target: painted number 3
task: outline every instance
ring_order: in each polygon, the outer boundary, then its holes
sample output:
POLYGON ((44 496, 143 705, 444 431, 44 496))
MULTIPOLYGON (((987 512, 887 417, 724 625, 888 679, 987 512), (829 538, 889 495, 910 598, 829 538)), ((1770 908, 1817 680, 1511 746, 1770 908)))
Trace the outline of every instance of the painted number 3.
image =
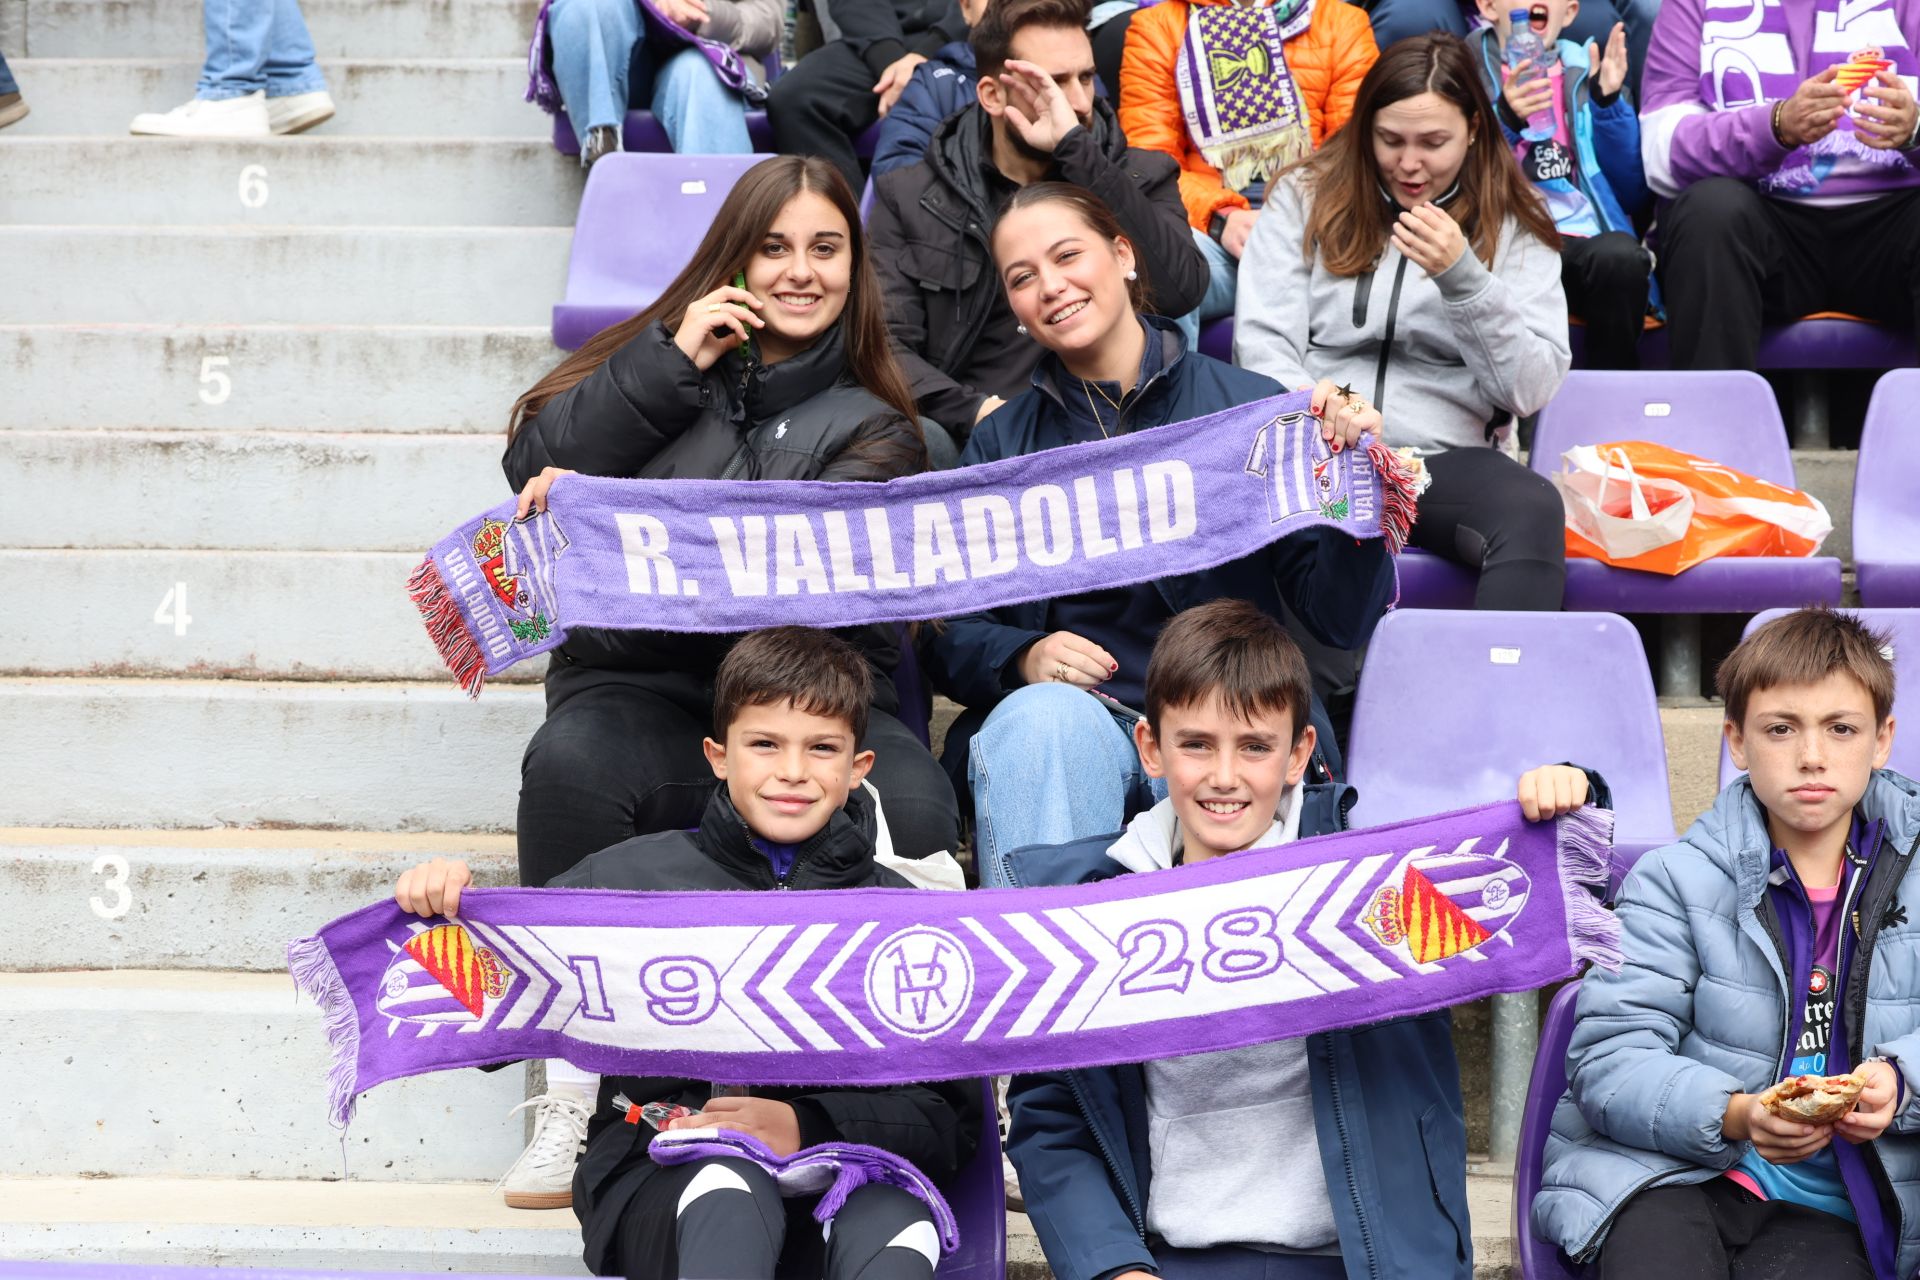
POLYGON ((124 855, 116 853, 105 853, 98 856, 91 865, 93 874, 107 876, 100 886, 107 897, 96 894, 90 898, 90 907, 95 915, 104 920, 116 920, 126 915, 131 905, 131 893, 128 885, 129 863, 124 855))

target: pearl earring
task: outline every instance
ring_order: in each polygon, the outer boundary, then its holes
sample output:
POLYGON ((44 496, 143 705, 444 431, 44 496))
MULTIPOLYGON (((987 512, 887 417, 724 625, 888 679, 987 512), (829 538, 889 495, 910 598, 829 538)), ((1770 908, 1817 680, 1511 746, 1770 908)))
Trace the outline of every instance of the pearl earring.
POLYGON ((1125 279, 1130 282, 1138 281, 1138 271, 1130 269, 1126 274, 1125 279))
POLYGON ((1016 329, 1019 334, 1023 336, 1028 335, 1029 331, 1027 327, 1023 324, 1017 324, 1016 329))

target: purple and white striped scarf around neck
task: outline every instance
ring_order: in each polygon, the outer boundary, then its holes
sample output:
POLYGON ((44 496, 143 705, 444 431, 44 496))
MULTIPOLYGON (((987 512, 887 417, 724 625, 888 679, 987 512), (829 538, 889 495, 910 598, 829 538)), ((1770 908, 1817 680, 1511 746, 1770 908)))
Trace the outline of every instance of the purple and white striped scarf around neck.
POLYGON ((553 483, 547 513, 516 522, 512 500, 467 521, 433 547, 408 584, 431 637, 461 685, 477 697, 485 678, 563 643, 568 626, 722 633, 791 623, 826 628, 949 617, 1036 599, 1054 598, 1195 572, 1245 557, 1297 530, 1322 524, 1399 549, 1411 525, 1419 479, 1382 445, 1330 453, 1303 391, 1124 436, 879 484, 790 481, 629 480, 567 475, 553 483))
POLYGON ((796 1085, 876 1085, 1100 1066, 1233 1048, 1411 1015, 1498 993, 1530 990, 1574 975, 1586 961, 1618 965, 1618 924, 1585 887, 1605 882, 1612 815, 1587 807, 1548 823, 1527 823, 1509 802, 1088 884, 951 893, 882 888, 782 893, 482 889, 463 894, 458 921, 417 919, 389 900, 345 916, 288 948, 296 984, 321 1005, 332 1050, 331 1115, 344 1126, 360 1093, 384 1081, 447 1068, 559 1056, 596 1073, 796 1085))

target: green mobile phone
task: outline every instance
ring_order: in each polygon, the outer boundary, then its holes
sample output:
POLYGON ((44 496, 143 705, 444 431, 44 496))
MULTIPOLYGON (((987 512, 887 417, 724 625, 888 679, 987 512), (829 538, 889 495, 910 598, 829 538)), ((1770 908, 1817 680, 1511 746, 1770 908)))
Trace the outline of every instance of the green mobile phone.
MULTIPOLYGON (((743 269, 736 273, 733 282, 734 287, 743 290, 747 290, 747 278, 743 269)), ((743 355, 750 354, 752 347, 751 336, 743 338, 738 351, 743 355)))

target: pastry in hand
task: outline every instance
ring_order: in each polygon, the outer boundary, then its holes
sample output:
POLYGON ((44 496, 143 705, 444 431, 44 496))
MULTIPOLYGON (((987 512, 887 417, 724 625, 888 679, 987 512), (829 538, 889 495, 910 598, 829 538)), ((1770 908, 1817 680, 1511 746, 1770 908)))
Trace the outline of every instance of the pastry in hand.
POLYGON ((1759 1095, 1761 1103, 1772 1115, 1806 1124, 1825 1125, 1833 1123, 1852 1110, 1867 1081, 1866 1073, 1858 1071, 1851 1074, 1838 1076, 1803 1075, 1784 1079, 1759 1095))

